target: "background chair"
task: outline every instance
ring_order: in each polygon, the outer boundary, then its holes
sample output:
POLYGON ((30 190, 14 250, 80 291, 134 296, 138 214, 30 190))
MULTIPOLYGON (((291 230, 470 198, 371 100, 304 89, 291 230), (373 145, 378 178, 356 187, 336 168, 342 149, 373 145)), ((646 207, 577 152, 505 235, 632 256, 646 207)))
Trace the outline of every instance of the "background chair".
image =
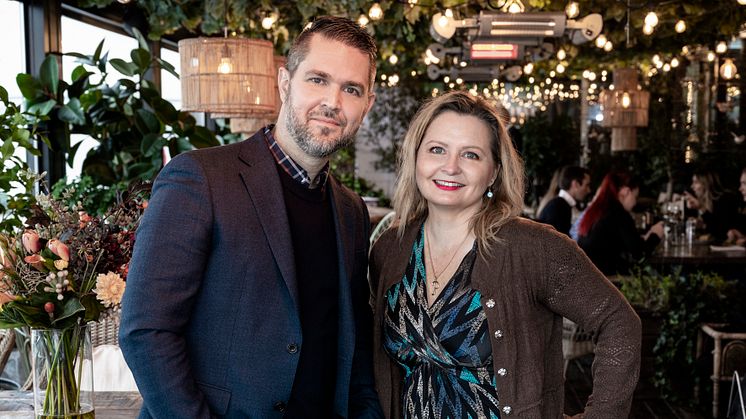
POLYGON ((569 361, 575 358, 594 352, 593 333, 585 331, 576 324, 567 318, 563 318, 563 328, 562 343, 564 363, 564 373, 566 373, 569 361))

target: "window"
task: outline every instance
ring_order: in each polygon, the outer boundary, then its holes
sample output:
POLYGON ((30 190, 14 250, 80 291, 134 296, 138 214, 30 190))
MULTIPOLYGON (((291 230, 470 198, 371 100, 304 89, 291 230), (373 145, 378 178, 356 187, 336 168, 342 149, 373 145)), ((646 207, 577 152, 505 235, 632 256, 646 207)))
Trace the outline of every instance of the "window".
POLYGON ((18 73, 25 73, 25 57, 23 19, 23 11, 22 4, 17 1, 5 1, 0 3, 0 23, 3 29, 3 39, 2 54, 0 54, 0 84, 8 91, 11 101, 19 104, 22 100, 21 92, 16 83, 16 77, 18 73))
MULTIPOLYGON (((161 92, 164 99, 170 102, 177 110, 181 108, 181 87, 180 80, 165 70, 161 70, 161 92)), ((178 52, 165 48, 161 48, 161 59, 173 65, 177 74, 181 74, 180 69, 180 58, 178 52)))
MULTIPOLYGON (((90 55, 94 53, 99 43, 104 39, 103 52, 108 51, 108 59, 119 58, 130 61, 130 51, 137 47, 137 40, 131 37, 126 36, 62 16, 61 26, 62 53, 75 52, 90 55)), ((82 165, 86 155, 90 150, 98 145, 98 141, 90 137, 74 133, 71 137, 71 145, 82 142, 75 156, 72 166, 67 166, 67 177, 68 181, 80 176, 82 171, 82 165)), ((63 56, 62 62, 63 70, 63 79, 70 82, 72 72, 79 64, 75 62, 76 57, 63 56)), ((107 70, 109 73, 108 78, 109 82, 124 77, 109 65, 107 70)))

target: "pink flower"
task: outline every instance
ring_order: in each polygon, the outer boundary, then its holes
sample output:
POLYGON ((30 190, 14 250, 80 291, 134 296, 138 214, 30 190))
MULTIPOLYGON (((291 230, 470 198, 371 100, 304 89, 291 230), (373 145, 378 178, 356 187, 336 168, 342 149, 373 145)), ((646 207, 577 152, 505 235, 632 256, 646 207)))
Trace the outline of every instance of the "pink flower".
POLYGON ((52 239, 47 243, 47 246, 55 255, 59 256, 62 260, 66 261, 70 261, 70 255, 69 248, 64 243, 57 239, 52 239))
POLYGON ((45 259, 40 255, 38 254, 32 254, 34 255, 25 256, 24 261, 32 266, 38 270, 41 271, 43 270, 44 264, 45 259))
POLYGON ((15 299, 15 296, 11 294, 6 292, 2 292, 1 294, 0 292, 0 306, 1 306, 7 302, 12 301, 15 299))
POLYGON ((34 230, 28 229, 23 233, 22 238, 22 242, 25 249, 30 253, 36 253, 41 250, 41 246, 40 239, 38 233, 34 230))

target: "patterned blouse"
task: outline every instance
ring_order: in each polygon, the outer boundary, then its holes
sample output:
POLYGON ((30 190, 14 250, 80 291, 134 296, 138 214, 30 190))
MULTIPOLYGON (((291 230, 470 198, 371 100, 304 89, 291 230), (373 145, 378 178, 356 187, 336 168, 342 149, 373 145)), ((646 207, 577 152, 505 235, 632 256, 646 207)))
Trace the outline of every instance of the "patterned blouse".
POLYGON ((432 419, 449 418, 499 418, 497 390, 493 372, 492 357, 486 314, 480 304, 480 293, 470 287, 471 270, 477 255, 476 244, 461 262, 457 270, 430 308, 426 293, 426 270, 424 260, 424 233, 421 227, 403 278, 386 291, 387 306, 384 321, 384 346, 387 352, 405 371, 402 400, 404 418, 428 418, 432 419))

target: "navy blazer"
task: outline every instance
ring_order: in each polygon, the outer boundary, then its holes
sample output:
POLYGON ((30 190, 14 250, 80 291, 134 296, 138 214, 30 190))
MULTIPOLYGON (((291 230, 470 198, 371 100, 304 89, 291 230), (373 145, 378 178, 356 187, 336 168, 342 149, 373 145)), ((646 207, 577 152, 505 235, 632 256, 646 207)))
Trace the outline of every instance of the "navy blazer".
MULTIPOLYGON (((293 251, 281 184, 274 159, 259 132, 249 139, 235 144, 189 152, 175 157, 158 175, 149 204, 138 230, 122 305, 120 345, 144 399, 140 418, 280 418, 291 391, 303 341, 293 251)), ((340 417, 382 417, 372 378, 372 315, 368 302, 367 265, 369 216, 361 199, 332 177, 328 178, 336 226, 339 267, 339 344, 334 412, 340 417)))
POLYGON ((572 214, 572 208, 564 198, 557 196, 548 202, 539 215, 537 221, 546 224, 552 225, 556 230, 569 236, 571 226, 572 214))

